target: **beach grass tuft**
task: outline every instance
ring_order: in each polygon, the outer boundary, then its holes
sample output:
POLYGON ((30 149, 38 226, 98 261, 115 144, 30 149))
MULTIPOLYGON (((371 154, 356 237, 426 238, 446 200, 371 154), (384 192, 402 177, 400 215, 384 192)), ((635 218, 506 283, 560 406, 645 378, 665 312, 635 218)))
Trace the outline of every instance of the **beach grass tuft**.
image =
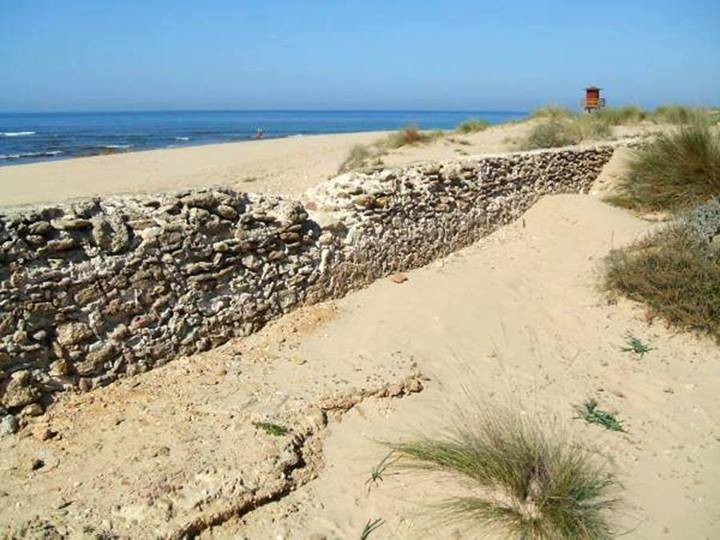
POLYGON ((549 105, 533 110, 530 115, 530 119, 548 119, 552 120, 569 119, 573 118, 577 114, 566 107, 555 105, 549 105))
POLYGON ((397 467, 447 474, 463 483, 463 494, 448 498, 436 506, 436 519, 447 524, 466 523, 484 533, 498 533, 502 536, 532 540, 549 539, 605 539, 611 537, 610 519, 619 502, 616 496, 619 484, 607 464, 596 452, 574 443, 564 434, 544 427, 539 420, 507 410, 485 406, 460 420, 455 428, 438 437, 417 439, 390 445, 398 457, 397 467))
POLYGON ((368 146, 360 144, 356 144, 351 147, 348 155, 339 168, 338 172, 342 173, 361 168, 366 165, 367 161, 374 157, 375 155, 368 146))
MULTIPOLYGON (((625 248, 613 250, 606 259, 605 287, 613 295, 619 294, 644 304, 650 317, 661 317, 673 326, 705 333, 720 340, 720 246, 716 240, 720 232, 720 220, 698 223, 688 219, 672 224, 625 248), (697 229, 706 230, 705 236, 700 235, 697 229)), ((720 208, 720 200, 715 205, 720 208)))
POLYGON ((572 126, 576 133, 575 137, 577 141, 605 139, 611 138, 613 134, 612 126, 615 125, 602 116, 597 114, 584 114, 574 118, 572 126))
POLYGON ((521 143, 521 149, 528 150, 561 147, 575 144, 579 142, 578 133, 573 127, 572 121, 549 118, 533 126, 525 139, 521 143))
POLYGON ((389 134, 383 143, 386 148, 394 149, 409 145, 415 145, 430 142, 440 137, 444 136, 444 132, 440 131, 425 132, 420 130, 416 125, 408 125, 399 131, 389 134))
POLYGON ((566 109, 551 107, 534 111, 532 118, 539 119, 531 128, 528 134, 520 143, 521 149, 528 150, 559 147, 577 144, 586 140, 609 139, 612 135, 612 123, 604 117, 597 114, 576 114, 566 109))
POLYGON ((589 116, 593 116, 609 125, 614 126, 622 125, 632 123, 638 123, 648 119, 651 115, 646 111, 636 106, 622 106, 618 107, 608 107, 594 112, 589 116))
POLYGON ((720 194, 720 135, 709 128, 706 122, 696 121, 678 127, 672 132, 659 135, 645 147, 635 152, 629 163, 628 173, 621 179, 614 194, 607 198, 608 202, 624 207, 640 210, 665 210, 674 211, 688 209, 704 202, 720 194))
POLYGON ((474 118, 470 118, 462 122, 457 126, 456 131, 460 133, 466 134, 479 132, 484 130, 490 127, 490 123, 484 120, 474 118))
POLYGON ((686 124, 696 122, 702 119, 703 113, 697 109, 685 106, 673 105, 665 105, 656 108, 653 114, 653 119, 657 122, 675 124, 686 124))
POLYGON ((380 528, 386 522, 381 518, 373 520, 369 520, 364 527, 360 535, 360 540, 367 540, 373 532, 380 528))

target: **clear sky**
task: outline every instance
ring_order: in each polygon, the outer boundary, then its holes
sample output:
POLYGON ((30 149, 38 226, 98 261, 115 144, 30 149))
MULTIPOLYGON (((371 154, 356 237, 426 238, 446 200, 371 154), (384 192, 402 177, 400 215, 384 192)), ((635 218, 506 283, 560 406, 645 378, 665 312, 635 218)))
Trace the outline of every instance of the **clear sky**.
POLYGON ((525 110, 548 102, 576 106, 585 85, 601 85, 610 104, 636 104, 650 107, 665 102, 720 106, 720 0, 581 0, 575 1, 537 0, 0 0, 0 110, 197 109, 462 109, 525 110))

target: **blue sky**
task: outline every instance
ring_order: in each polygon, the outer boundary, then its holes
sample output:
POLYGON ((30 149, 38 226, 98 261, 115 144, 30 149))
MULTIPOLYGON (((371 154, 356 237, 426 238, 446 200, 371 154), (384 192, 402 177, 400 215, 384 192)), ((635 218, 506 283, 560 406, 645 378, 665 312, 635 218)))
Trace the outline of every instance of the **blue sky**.
POLYGON ((720 106, 720 0, 609 0, 565 2, 554 0, 317 0, 0 0, 0 110, 210 109, 460 109, 525 110, 548 102, 576 106, 585 84, 602 86, 609 103, 651 106, 667 102, 720 106))

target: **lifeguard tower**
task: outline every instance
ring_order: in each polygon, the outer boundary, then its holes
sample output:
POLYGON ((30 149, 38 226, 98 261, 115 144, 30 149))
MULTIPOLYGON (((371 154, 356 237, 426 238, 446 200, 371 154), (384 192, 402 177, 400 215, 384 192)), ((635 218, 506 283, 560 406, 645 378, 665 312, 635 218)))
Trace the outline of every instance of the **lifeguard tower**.
POLYGON ((605 107, 605 99, 600 97, 600 88, 592 86, 585 89, 585 97, 582 101, 582 105, 583 109, 587 112, 592 112, 601 109, 605 107))

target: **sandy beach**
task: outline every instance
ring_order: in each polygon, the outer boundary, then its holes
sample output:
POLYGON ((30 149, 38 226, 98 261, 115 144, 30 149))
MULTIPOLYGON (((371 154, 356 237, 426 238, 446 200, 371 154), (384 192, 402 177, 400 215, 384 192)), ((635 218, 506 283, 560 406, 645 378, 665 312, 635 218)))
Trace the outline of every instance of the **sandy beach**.
MULTIPOLYGON (((244 191, 283 195, 299 199, 307 188, 336 175, 354 145, 370 145, 387 137, 387 132, 362 132, 346 134, 319 135, 133 152, 0 167, 0 207, 61 201, 71 199, 113 194, 149 193, 196 187, 225 186, 244 191)), ((391 167, 420 161, 454 159, 468 156, 512 151, 533 126, 533 121, 496 125, 478 133, 460 134, 450 132, 444 137, 429 143, 405 146, 390 151, 382 157, 383 163, 391 167)), ((663 128, 654 125, 644 126, 621 126, 615 129, 616 138, 629 137, 663 128)))
POLYGON ((370 143, 383 136, 382 132, 310 136, 124 153, 13 166, 0 167, 0 205, 16 205, 56 201, 100 195, 124 193, 144 193, 202 186, 226 185, 245 191, 257 191, 297 196, 310 186, 335 173, 353 145, 370 143))

